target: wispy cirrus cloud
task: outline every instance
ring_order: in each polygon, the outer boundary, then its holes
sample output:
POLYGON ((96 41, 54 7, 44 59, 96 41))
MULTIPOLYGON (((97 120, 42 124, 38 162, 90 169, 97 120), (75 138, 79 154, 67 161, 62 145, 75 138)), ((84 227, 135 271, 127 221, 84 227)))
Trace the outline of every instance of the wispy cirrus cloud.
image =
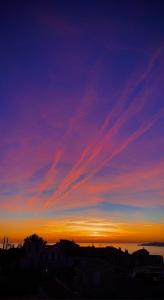
MULTIPOLYGON (((59 186, 57 190, 49 199, 46 204, 47 205, 53 201, 53 198, 57 200, 59 198, 64 196, 62 195, 67 195, 71 190, 75 189, 95 175, 102 168, 108 163, 117 155, 125 149, 134 141, 141 135, 150 129, 155 123, 159 119, 163 116, 163 109, 153 117, 143 122, 143 124, 121 143, 116 146, 112 153, 108 154, 108 158, 103 158, 103 150, 107 148, 109 144, 126 122, 130 120, 132 116, 139 112, 143 108, 143 104, 147 101, 145 100, 151 96, 152 91, 149 86, 148 90, 144 88, 139 96, 135 96, 133 101, 125 111, 125 106, 121 107, 119 101, 118 107, 114 108, 112 112, 108 115, 98 133, 97 140, 93 140, 92 142, 87 145, 80 157, 68 174, 68 175, 59 186), (116 116, 120 114, 122 115, 119 118, 115 120, 114 124, 107 132, 103 133, 108 125, 108 123, 113 116, 116 116), (98 159, 101 154, 102 162, 99 162, 99 166, 93 167, 89 165, 97 158, 98 159)), ((138 85, 144 80, 154 64, 161 54, 161 47, 155 54, 151 60, 147 72, 143 73, 139 79, 136 84, 130 91, 130 95, 138 85)), ((123 98, 123 102, 128 99, 123 98)))
POLYGON ((163 16, 158 6, 150 3, 148 11, 145 4, 141 3, 136 7, 129 2, 119 6, 113 2, 97 1, 93 4, 82 0, 78 5, 71 4, 64 6, 59 2, 36 3, 13 7, 10 15, 8 7, 3 6, 1 22, 1 39, 2 43, 0 59, 1 66, 0 75, 0 225, 0 234, 21 240, 24 236, 36 232, 52 242, 60 237, 82 241, 136 241, 158 239, 163 239, 163 211, 164 207, 163 188, 163 155, 164 151, 163 134, 164 122, 163 89, 164 71, 163 16))

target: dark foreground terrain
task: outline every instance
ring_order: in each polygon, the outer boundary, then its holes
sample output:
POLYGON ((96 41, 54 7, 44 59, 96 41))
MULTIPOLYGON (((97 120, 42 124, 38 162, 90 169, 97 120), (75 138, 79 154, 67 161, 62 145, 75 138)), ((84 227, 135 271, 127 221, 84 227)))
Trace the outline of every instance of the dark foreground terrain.
POLYGON ((22 247, 14 248, 3 247, 0 251, 0 299, 6 299, 75 299, 79 298, 100 299, 164 299, 164 270, 163 257, 155 255, 150 255, 146 249, 141 249, 129 255, 128 251, 123 252, 122 250, 111 247, 102 248, 88 247, 82 247, 71 241, 63 240, 51 246, 36 235, 26 238, 22 247))

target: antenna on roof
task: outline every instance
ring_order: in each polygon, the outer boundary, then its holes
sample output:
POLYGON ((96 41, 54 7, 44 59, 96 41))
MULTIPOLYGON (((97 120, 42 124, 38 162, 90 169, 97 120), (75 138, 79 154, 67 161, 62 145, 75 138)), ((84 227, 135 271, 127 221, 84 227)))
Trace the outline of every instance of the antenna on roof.
POLYGON ((3 251, 5 247, 5 237, 4 235, 3 244, 3 251))

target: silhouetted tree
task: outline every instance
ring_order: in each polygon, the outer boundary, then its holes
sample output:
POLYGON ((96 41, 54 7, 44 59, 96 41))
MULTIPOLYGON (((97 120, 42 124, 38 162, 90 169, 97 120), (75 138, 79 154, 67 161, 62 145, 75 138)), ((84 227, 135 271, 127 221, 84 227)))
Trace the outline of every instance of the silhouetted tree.
POLYGON ((60 241, 55 244, 55 247, 62 249, 76 249, 80 247, 80 246, 73 241, 68 240, 60 239, 60 241))
POLYGON ((141 248, 143 249, 140 249, 132 253, 132 255, 139 256, 148 256, 149 255, 149 251, 147 249, 141 248))
POLYGON ((29 250, 34 249, 37 251, 38 251, 44 248, 47 242, 48 241, 46 241, 41 237, 40 237, 36 234, 32 234, 32 235, 27 237, 24 239, 23 248, 24 248, 29 251, 29 250))

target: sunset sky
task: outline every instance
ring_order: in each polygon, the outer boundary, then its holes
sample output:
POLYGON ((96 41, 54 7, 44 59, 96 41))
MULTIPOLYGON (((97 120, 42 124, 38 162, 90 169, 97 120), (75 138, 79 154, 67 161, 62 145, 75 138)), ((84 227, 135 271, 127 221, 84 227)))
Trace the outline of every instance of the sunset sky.
POLYGON ((78 242, 111 242, 164 241, 164 17, 164 2, 158 0, 150 1, 122 0, 110 1, 100 0, 14 1, 1 1, 0 16, 0 147, 0 240, 7 235, 11 241, 20 241, 26 236, 35 232, 50 242, 63 238, 73 239, 78 242))

